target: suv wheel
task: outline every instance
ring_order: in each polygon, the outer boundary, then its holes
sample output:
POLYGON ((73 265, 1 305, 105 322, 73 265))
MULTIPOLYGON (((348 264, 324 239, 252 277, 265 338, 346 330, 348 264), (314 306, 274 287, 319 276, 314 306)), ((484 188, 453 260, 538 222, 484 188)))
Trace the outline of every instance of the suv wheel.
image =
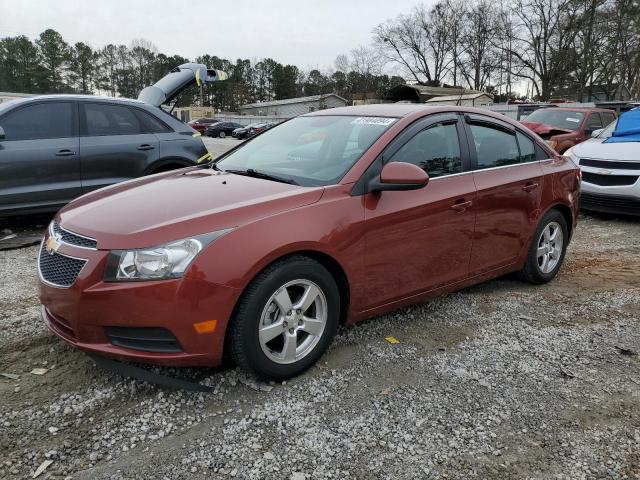
POLYGON ((220 131, 219 136, 219 138, 224 138, 226 137, 226 133, 224 131, 220 131))
POLYGON ((238 365, 261 378, 280 380, 300 374, 316 362, 327 348, 336 332, 340 309, 340 299, 337 286, 331 274, 319 263, 306 257, 294 256, 275 263, 259 274, 243 294, 230 325, 229 344, 232 358, 238 365))

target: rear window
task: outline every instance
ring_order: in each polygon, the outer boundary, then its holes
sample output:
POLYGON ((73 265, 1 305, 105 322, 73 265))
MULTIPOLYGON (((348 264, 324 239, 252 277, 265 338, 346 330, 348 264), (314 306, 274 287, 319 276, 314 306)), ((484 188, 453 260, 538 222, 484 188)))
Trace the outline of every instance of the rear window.
POLYGON ((90 136, 119 135, 128 135, 139 134, 144 131, 140 120, 133 110, 125 106, 108 104, 84 104, 85 119, 86 125, 86 134, 90 136))
POLYGON ((525 121, 531 123, 540 123, 561 129, 573 131, 579 128, 584 118, 584 113, 582 112, 565 111, 552 109, 548 110, 541 109, 535 111, 528 116, 525 121))

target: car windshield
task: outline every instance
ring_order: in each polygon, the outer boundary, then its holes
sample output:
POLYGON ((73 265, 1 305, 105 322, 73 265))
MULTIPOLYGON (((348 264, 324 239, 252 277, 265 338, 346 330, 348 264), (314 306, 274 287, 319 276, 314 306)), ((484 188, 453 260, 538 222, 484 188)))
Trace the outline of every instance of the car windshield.
POLYGON ((397 119, 381 117, 331 116, 319 116, 299 117, 270 128, 241 147, 222 157, 216 164, 221 170, 244 171, 250 170, 290 179, 303 186, 323 186, 337 183, 363 154, 397 119))
POLYGON ((617 119, 616 119, 603 129, 597 137, 598 138, 610 138, 617 125, 617 119))
POLYGON ((526 118, 526 122, 535 123, 542 123, 557 128, 574 131, 578 129, 584 117, 584 113, 564 110, 545 110, 537 110, 532 113, 526 118))

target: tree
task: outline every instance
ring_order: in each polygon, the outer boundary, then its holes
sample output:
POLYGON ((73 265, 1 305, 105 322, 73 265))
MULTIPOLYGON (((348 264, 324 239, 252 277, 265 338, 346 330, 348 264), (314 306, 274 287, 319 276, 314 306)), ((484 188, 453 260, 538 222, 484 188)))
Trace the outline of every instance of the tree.
POLYGON ((70 55, 71 59, 69 67, 71 82, 75 90, 83 94, 87 94, 92 92, 93 77, 97 56, 89 46, 81 42, 79 42, 74 45, 70 55))
POLYGON ((25 36, 0 38, 0 91, 10 91, 31 93, 36 92, 43 91, 39 82, 39 60, 37 47, 25 36))
POLYGON ((68 87, 64 81, 64 76, 66 72, 71 55, 70 48, 59 33, 52 29, 48 29, 41 33, 36 43, 43 68, 43 74, 41 80, 44 91, 53 92, 62 92, 68 90, 68 87))

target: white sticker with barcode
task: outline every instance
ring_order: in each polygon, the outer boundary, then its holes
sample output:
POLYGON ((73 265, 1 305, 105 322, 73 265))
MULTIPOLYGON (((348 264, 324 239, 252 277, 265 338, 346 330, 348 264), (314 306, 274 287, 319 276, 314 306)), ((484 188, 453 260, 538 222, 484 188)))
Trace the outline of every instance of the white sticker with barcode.
POLYGON ((387 126, 391 124, 397 120, 395 118, 375 117, 358 117, 351 122, 352 124, 369 125, 378 125, 387 126))

